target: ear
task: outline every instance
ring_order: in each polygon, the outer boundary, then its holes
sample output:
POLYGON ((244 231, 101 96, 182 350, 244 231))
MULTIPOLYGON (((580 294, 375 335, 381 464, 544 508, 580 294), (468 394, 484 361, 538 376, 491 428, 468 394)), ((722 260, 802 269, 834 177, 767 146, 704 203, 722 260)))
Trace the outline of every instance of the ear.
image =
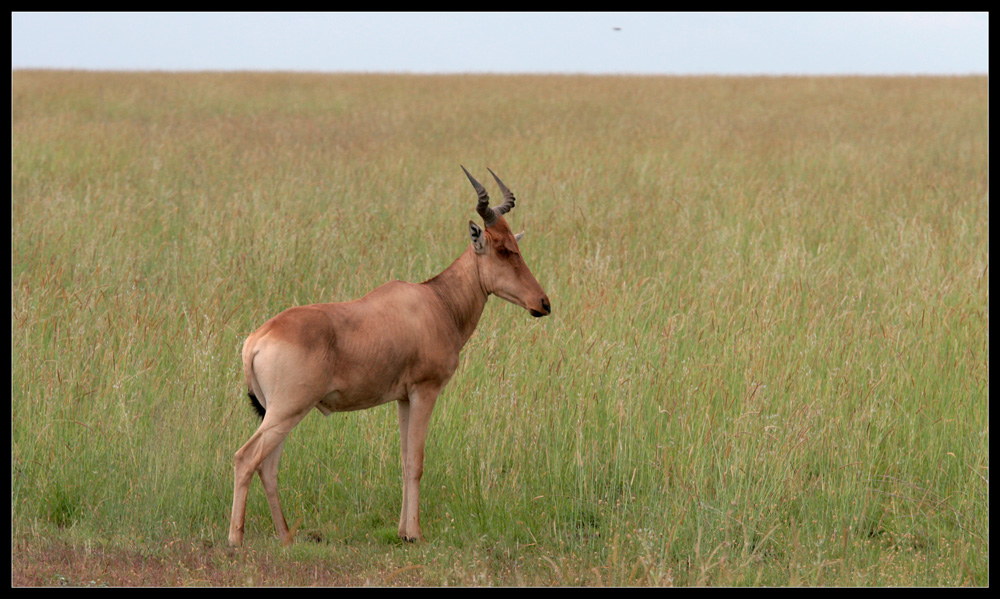
POLYGON ((525 232, 523 231, 513 236, 515 237, 515 241, 520 242, 523 237, 525 232))
POLYGON ((470 220, 469 223, 469 231, 475 252, 478 254, 483 254, 486 250, 486 243, 483 229, 476 223, 470 220))

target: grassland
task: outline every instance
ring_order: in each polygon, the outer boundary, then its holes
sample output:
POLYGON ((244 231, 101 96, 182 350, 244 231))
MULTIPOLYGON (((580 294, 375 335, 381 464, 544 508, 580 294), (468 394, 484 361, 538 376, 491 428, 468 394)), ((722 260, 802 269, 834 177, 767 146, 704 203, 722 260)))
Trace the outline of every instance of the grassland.
POLYGON ((989 307, 988 78, 799 78, 198 74, 17 71, 12 73, 11 416, 12 582, 16 585, 989 585, 989 307), (288 438, 279 476, 286 513, 299 532, 290 548, 276 542, 260 483, 251 486, 245 548, 226 547, 233 454, 257 425, 245 397, 238 353, 244 337, 270 316, 294 304, 354 299, 388 279, 426 280, 463 251, 475 197, 458 164, 482 174, 491 166, 519 195, 511 226, 528 231, 521 250, 554 304, 552 317, 536 320, 504 301, 492 298, 431 423, 421 502, 426 545, 403 545, 394 537, 401 482, 394 408, 306 419, 288 438))

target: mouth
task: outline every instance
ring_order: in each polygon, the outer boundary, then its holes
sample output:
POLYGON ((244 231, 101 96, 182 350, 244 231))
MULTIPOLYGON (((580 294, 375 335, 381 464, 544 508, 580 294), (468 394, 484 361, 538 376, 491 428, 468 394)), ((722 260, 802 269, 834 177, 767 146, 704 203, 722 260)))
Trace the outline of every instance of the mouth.
POLYGON ((533 308, 529 308, 529 312, 532 316, 537 318, 551 314, 551 306, 547 297, 543 297, 541 301, 541 310, 537 310, 533 308))
POLYGON ((536 318, 542 317, 551 314, 551 305, 546 301, 542 303, 541 310, 538 310, 531 308, 528 310, 531 315, 536 318))

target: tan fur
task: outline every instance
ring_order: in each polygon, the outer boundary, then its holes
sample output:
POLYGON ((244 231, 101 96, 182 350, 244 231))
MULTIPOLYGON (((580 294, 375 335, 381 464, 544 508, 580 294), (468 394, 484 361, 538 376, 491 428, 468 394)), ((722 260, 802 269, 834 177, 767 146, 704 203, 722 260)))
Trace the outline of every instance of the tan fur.
POLYGON ((291 308, 268 320, 245 340, 242 355, 247 387, 267 411, 259 428, 235 455, 235 482, 229 541, 234 546, 242 543, 247 492, 255 471, 260 475, 279 538, 286 542, 292 541, 278 499, 277 468, 286 435, 314 407, 325 414, 369 408, 392 401, 397 401, 403 468, 403 497, 398 533, 403 540, 422 540, 418 514, 419 492, 427 427, 438 394, 457 369, 460 351, 476 328, 489 294, 495 294, 540 316, 551 313, 548 298, 523 261, 516 240, 502 216, 483 231, 481 249, 473 242, 444 272, 420 284, 395 281, 384 284, 358 300, 341 303, 316 304, 291 308))

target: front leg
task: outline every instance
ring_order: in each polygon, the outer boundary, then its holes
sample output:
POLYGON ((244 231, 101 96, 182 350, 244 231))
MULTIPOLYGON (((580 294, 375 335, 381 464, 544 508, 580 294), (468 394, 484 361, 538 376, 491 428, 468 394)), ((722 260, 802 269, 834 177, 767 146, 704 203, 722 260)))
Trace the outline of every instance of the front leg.
POLYGON ((401 448, 403 467, 403 498, 398 533, 400 538, 407 541, 423 541, 419 520, 419 486, 423 471, 425 442, 430 419, 440 387, 436 385, 422 385, 411 390, 407 400, 398 402, 401 448))
POLYGON ((407 496, 407 438, 410 408, 410 403, 408 399, 405 399, 397 401, 398 420, 399 427, 402 473, 402 502, 398 528, 398 536, 402 539, 406 538, 405 520, 406 516, 407 496))

